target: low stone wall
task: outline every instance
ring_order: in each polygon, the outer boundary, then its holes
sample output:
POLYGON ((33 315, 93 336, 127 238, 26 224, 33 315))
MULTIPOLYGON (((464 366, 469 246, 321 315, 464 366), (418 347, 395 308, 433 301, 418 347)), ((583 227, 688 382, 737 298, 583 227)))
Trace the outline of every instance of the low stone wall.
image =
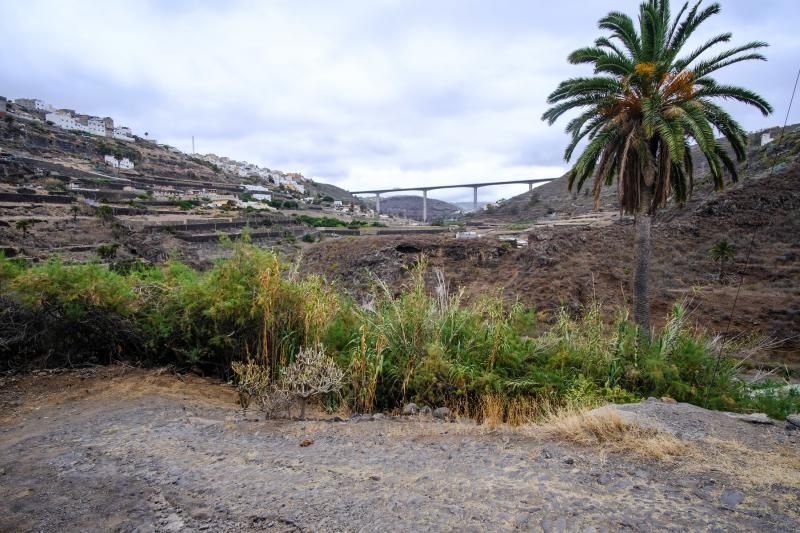
MULTIPOLYGON (((300 236, 305 233, 305 228, 300 227, 298 228, 285 228, 273 230, 263 230, 250 232, 250 237, 253 241, 264 240, 272 240, 284 238, 288 235, 296 237, 300 236)), ((199 234, 193 233, 179 232, 175 235, 180 239, 189 242, 212 242, 219 241, 220 237, 220 233, 210 233, 199 234)), ((224 235, 232 240, 236 240, 241 237, 242 233, 227 233, 224 235)))
POLYGON ((361 235, 360 229, 340 228, 319 228, 316 233, 329 235, 332 234, 339 235, 356 236, 361 235))
POLYGON ((75 202, 75 198, 71 196, 59 195, 28 194, 12 193, 0 193, 0 202, 25 203, 39 203, 62 204, 69 204, 75 202))
POLYGON ((426 228, 422 229, 377 229, 377 235, 394 235, 417 234, 428 234, 445 233, 450 230, 447 228, 426 228))
POLYGON ((167 222, 145 226, 145 231, 152 232, 167 231, 192 232, 221 231, 225 230, 243 228, 248 226, 252 228, 269 226, 285 226, 292 223, 293 219, 280 217, 282 218, 255 218, 247 220, 226 220, 203 222, 188 222, 188 218, 184 223, 174 222, 167 222))

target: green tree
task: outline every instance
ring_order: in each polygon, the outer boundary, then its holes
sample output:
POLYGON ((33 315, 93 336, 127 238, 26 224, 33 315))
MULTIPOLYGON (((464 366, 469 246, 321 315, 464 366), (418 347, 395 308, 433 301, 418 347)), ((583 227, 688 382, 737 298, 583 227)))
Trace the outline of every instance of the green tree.
POLYGON ((724 279, 726 262, 734 259, 735 255, 735 247, 726 240, 723 239, 714 244, 710 250, 710 254, 713 260, 719 263, 719 271, 718 278, 721 282, 724 279))
POLYGON ((113 210, 110 206, 106 205, 102 205, 97 208, 95 214, 101 221, 104 226, 107 221, 112 221, 114 217, 113 210))
POLYGON ((23 238, 27 236, 27 232, 33 225, 36 221, 32 219, 24 219, 16 221, 15 225, 16 229, 21 231, 23 235, 23 238))
POLYGON ((71 205, 70 210, 71 214, 72 214, 73 221, 74 223, 77 219, 78 214, 80 214, 80 208, 76 205, 71 205))
POLYGON ((644 336, 650 334, 649 273, 652 216, 670 199, 681 205, 692 193, 693 171, 690 142, 696 143, 697 150, 707 159, 715 188, 723 188, 723 172, 727 172, 733 182, 738 179, 735 161, 743 161, 746 156, 746 131, 714 100, 729 99, 753 106, 767 116, 773 109, 761 96, 747 89, 719 83, 710 76, 723 68, 739 62, 766 59, 758 50, 768 45, 757 41, 734 47, 707 58, 704 54, 717 45, 730 41, 732 34, 725 33, 712 37, 695 49, 683 52, 687 41, 700 25, 721 10, 716 2, 702 9, 700 1, 690 7, 687 2, 672 19, 669 0, 648 0, 639 5, 639 26, 625 13, 611 12, 599 21, 599 28, 611 33, 595 40, 594 46, 576 50, 567 58, 571 64, 591 64, 595 75, 564 80, 548 98, 549 107, 542 118, 552 124, 567 112, 580 111, 567 124, 566 130, 572 137, 563 157, 569 162, 581 141, 589 141, 569 172, 569 188, 581 189, 588 177, 594 176, 593 193, 597 206, 602 187, 617 182, 621 211, 635 216, 635 265, 633 281, 634 319, 644 336), (729 142, 732 154, 715 139, 715 128, 729 142))

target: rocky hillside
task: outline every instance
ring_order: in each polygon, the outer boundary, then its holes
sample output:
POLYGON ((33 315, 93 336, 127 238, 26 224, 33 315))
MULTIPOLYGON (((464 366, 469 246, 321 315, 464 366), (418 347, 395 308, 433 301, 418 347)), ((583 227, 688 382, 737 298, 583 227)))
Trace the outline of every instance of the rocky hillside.
MULTIPOLYGON (((595 212, 594 200, 591 192, 592 184, 588 179, 581 191, 569 191, 567 176, 565 175, 555 180, 537 187, 530 191, 508 199, 498 206, 468 216, 469 221, 478 224, 486 223, 497 224, 531 222, 541 219, 562 219, 595 212)), ((740 172, 744 175, 761 173, 771 165, 777 146, 775 141, 761 148, 760 144, 762 131, 750 136, 749 141, 748 159, 741 167, 740 172)), ((708 174, 708 165, 705 159, 695 152, 695 191, 689 207, 694 206, 714 193, 708 174)), ((603 188, 599 209, 600 212, 618 212, 617 185, 603 188)), ((800 129, 800 125, 787 127, 787 136, 796 135, 800 129)), ((779 136, 780 128, 765 130, 775 138, 779 136)), ((791 150, 781 150, 785 158, 791 150)))
MULTIPOLYGON (((673 303, 686 299, 696 321, 712 331, 723 332, 732 318, 731 331, 738 336, 760 335, 780 342, 772 362, 793 365, 800 371, 800 239, 800 129, 788 133, 782 148, 775 143, 754 150, 739 183, 719 193, 698 194, 687 207, 666 209, 657 219, 653 231, 652 290, 655 317, 664 317, 673 303), (718 281, 719 267, 709 256, 710 247, 724 238, 734 245, 737 253, 722 281, 718 281), (749 247, 755 233, 750 265, 746 265, 749 247), (733 305, 740 281, 742 285, 735 311, 733 305), (774 159, 778 163, 772 173, 769 163, 774 159)), ((526 235, 529 245, 516 250, 491 237, 465 241, 442 236, 431 237, 361 238, 357 248, 348 240, 324 242, 305 252, 304 267, 307 271, 323 273, 349 289, 358 298, 365 297, 371 277, 377 276, 396 286, 406 280, 406 268, 421 252, 429 256, 431 267, 442 269, 452 288, 463 287, 470 298, 501 290, 509 300, 517 299, 544 312, 542 316, 550 320, 561 305, 575 312, 596 298, 611 307, 630 300, 630 281, 633 256, 633 225, 624 220, 604 227, 538 227, 526 235)))

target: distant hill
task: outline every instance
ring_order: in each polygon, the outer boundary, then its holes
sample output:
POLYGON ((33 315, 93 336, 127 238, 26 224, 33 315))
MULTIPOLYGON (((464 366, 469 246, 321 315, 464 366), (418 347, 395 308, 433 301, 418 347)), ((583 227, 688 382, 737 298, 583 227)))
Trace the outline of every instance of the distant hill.
MULTIPOLYGON (((405 195, 398 196, 381 197, 381 201, 380 210, 382 214, 388 214, 421 221, 423 213, 423 196, 405 195)), ((428 198, 427 203, 427 208, 428 222, 432 222, 438 220, 444 220, 461 216, 462 210, 457 206, 450 203, 439 200, 428 198)), ((375 208, 375 197, 364 199, 371 207, 375 208)))
MULTIPOLYGON (((463 201, 459 202, 452 202, 452 205, 454 205, 461 209, 464 213, 468 213, 473 211, 474 205, 472 201, 463 201)), ((484 205, 488 204, 489 202, 485 202, 478 201, 477 206, 478 210, 482 209, 484 205)))

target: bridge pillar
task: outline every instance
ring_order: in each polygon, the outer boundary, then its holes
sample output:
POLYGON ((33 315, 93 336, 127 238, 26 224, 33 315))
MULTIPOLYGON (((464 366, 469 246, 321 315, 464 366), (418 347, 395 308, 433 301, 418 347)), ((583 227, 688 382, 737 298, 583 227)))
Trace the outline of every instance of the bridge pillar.
POLYGON ((423 219, 423 223, 427 223, 427 189, 423 189, 423 219))
POLYGON ((528 183, 529 187, 529 191, 531 191, 533 187, 533 183, 531 182, 528 183))
POLYGON ((474 187, 473 188, 473 212, 477 212, 478 208, 478 187, 476 186, 474 187))
POLYGON ((380 214, 380 193, 376 193, 376 212, 379 216, 380 214))

